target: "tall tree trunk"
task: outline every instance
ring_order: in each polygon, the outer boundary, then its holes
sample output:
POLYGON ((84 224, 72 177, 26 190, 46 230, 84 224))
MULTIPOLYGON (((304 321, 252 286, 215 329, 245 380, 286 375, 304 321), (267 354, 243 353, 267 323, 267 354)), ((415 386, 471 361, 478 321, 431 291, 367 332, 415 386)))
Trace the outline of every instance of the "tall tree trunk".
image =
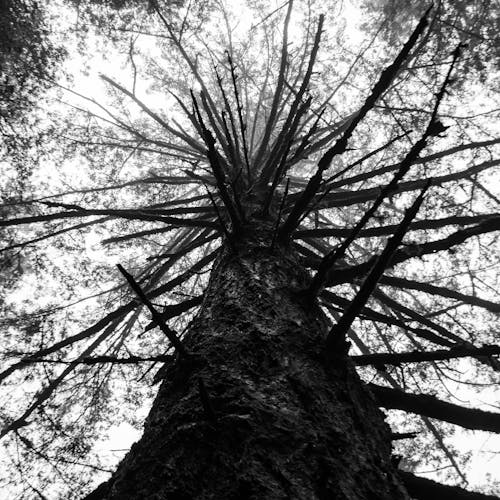
POLYGON ((195 355, 193 360, 178 360, 168 368, 146 423, 143 436, 132 448, 111 479, 87 498, 124 499, 239 499, 350 499, 409 499, 391 466, 389 430, 369 391, 365 388, 345 356, 331 357, 324 354, 324 342, 329 323, 317 305, 308 303, 299 293, 311 279, 292 250, 269 247, 272 229, 263 223, 259 229, 240 237, 235 248, 228 245, 214 265, 202 307, 184 339, 185 347, 195 355))

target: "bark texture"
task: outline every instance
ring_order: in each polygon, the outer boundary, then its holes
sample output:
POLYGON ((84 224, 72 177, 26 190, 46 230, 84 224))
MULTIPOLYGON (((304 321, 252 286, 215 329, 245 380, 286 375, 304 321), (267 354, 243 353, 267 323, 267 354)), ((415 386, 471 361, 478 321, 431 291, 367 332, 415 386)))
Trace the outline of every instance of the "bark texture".
POLYGON ((311 279, 293 252, 282 248, 269 249, 273 229, 262 224, 258 230, 241 236, 237 242, 223 251, 215 263, 200 311, 184 339, 186 349, 194 355, 190 360, 178 359, 168 367, 140 440, 134 445, 111 479, 87 497, 96 499, 241 500, 247 499, 368 500, 409 499, 390 461, 390 432, 371 394, 363 385, 345 356, 325 356, 324 341, 330 326, 318 306, 306 301, 300 291, 306 289, 311 279))

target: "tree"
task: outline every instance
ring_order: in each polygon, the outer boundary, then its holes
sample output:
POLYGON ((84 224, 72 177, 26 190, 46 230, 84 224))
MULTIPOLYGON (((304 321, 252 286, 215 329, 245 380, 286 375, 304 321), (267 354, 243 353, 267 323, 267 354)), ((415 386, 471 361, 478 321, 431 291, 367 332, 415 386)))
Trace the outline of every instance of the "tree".
POLYGON ((33 132, 40 129, 40 116, 33 112, 33 107, 50 85, 48 81, 54 78, 61 60, 65 53, 64 49, 55 45, 50 37, 46 13, 37 3, 29 0, 10 0, 0 4, 0 134, 2 138, 0 153, 3 162, 7 156, 17 170, 18 176, 17 182, 12 182, 11 191, 22 190, 24 184, 31 174, 33 166, 26 159, 29 150, 35 159, 37 150, 46 139, 46 134, 33 132))
MULTIPOLYGON (((497 6, 489 0, 482 0, 449 2, 445 0, 441 0, 436 3, 436 7, 431 22, 433 26, 427 46, 432 45, 436 63, 444 58, 450 41, 455 43, 460 42, 468 45, 466 71, 475 70, 482 78, 486 78, 490 72, 495 71, 498 63, 498 44, 494 43, 498 31, 500 18, 497 6)), ((403 6, 391 0, 382 0, 377 2, 366 2, 364 8, 377 16, 382 10, 386 22, 383 33, 393 42, 397 40, 401 30, 408 26, 409 22, 419 17, 421 11, 427 4, 423 1, 406 2, 403 6)))
MULTIPOLYGON (((104 75, 122 107, 126 96, 144 115, 123 115, 102 106, 111 128, 96 136, 94 114, 86 124, 82 140, 89 153, 103 146, 140 154, 140 161, 159 155, 158 163, 147 163, 145 176, 121 182, 114 169, 110 186, 101 183, 108 173, 93 169, 97 187, 62 192, 84 201, 54 201, 59 195, 50 195, 19 206, 27 212, 0 223, 5 227, 78 220, 78 224, 52 228, 48 234, 31 234, 19 247, 102 224, 109 230, 126 232, 107 238, 108 243, 131 243, 147 237, 170 237, 142 268, 133 265, 134 255, 117 270, 132 296, 97 322, 73 336, 44 329, 32 334, 33 345, 5 347, 4 353, 15 360, 0 375, 3 382, 28 371, 46 381, 23 411, 6 423, 1 434, 30 454, 58 462, 46 453, 47 440, 29 432, 34 419, 52 439, 70 427, 73 456, 85 456, 85 441, 76 439, 103 409, 102 386, 112 389, 107 367, 163 363, 153 380, 161 385, 144 427, 144 433, 110 478, 86 498, 399 498, 439 496, 454 498, 490 498, 400 472, 391 456, 391 441, 403 436, 392 434, 378 406, 420 414, 459 474, 460 467, 432 419, 498 433, 499 414, 459 406, 430 395, 409 393, 390 366, 407 365, 430 362, 419 374, 444 373, 437 361, 468 357, 484 370, 496 370, 500 351, 489 332, 458 334, 450 321, 465 319, 449 313, 460 303, 498 314, 499 303, 458 287, 449 277, 447 287, 399 273, 400 269, 422 257, 449 252, 461 259, 471 239, 484 247, 500 227, 500 216, 487 210, 494 194, 480 182, 480 175, 499 163, 487 153, 500 140, 494 136, 436 150, 446 129, 440 113, 459 63, 460 47, 455 48, 424 120, 409 118, 421 130, 411 135, 405 122, 387 125, 385 110, 376 114, 378 101, 387 101, 389 110, 407 77, 404 67, 426 30, 428 11, 390 63, 368 87, 360 105, 343 120, 336 120, 331 91, 314 90, 316 61, 326 69, 329 61, 317 61, 325 21, 322 15, 304 45, 291 50, 288 37, 293 4, 287 3, 280 51, 262 66, 247 64, 231 43, 226 54, 212 53, 206 39, 206 51, 218 64, 213 88, 204 77, 206 59, 190 57, 187 16, 174 23, 155 5, 156 19, 168 35, 167 51, 176 46, 201 92, 191 92, 191 101, 177 99, 186 116, 171 124, 136 92, 136 71, 130 88, 104 75), (429 164, 471 149, 480 160, 471 166, 446 172, 429 164), (65 398, 78 402, 84 392, 92 396, 76 419, 66 424, 59 410, 65 398), (474 186, 467 214, 461 211, 454 193, 442 193, 448 184, 474 186), (123 188, 144 196, 137 207, 123 208, 121 195, 123 188), (133 325, 145 312, 150 318, 147 344, 133 325), (91 208, 82 202, 112 192, 106 208, 91 208), (369 366, 363 378, 377 377, 377 384, 365 384, 354 367, 369 366), (181 320, 176 327, 172 320, 197 307, 196 315, 181 320), (174 172, 165 172, 164 158, 174 158, 174 172), (175 301, 173 293, 180 286, 187 297, 175 301), (415 291, 410 299, 392 290, 415 291), (168 302, 160 313, 159 298, 168 302), (375 123, 384 130, 376 138, 375 123), (169 186, 167 202, 161 187, 169 186), (140 227, 122 225, 139 220, 140 227), (208 280, 197 278, 209 269, 208 280), (370 163, 381 157, 383 167, 370 163), (156 126, 148 128, 144 116, 156 126)), ((98 268, 100 281, 107 282, 110 272, 98 268)), ((155 241, 138 244, 143 253, 155 241)), ((476 284, 477 272, 471 271, 472 286, 476 284)), ((103 156, 93 156, 96 166, 103 156)), ((264 31, 264 43, 272 40, 264 31)))

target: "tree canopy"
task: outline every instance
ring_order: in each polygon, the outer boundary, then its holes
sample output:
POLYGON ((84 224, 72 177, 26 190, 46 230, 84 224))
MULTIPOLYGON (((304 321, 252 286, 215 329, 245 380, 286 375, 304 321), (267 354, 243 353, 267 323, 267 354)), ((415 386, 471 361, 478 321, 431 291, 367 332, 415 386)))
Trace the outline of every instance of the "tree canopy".
MULTIPOLYGON (((274 220, 269 246, 289 245, 296 249, 313 278, 303 293, 316 301, 334 325, 326 345, 346 351, 382 407, 397 411, 389 413, 396 452, 402 456, 401 469, 410 472, 440 471, 430 477, 499 494, 494 478, 479 485, 468 470, 471 459, 458 426, 480 432, 499 433, 499 417, 492 393, 498 381, 498 254, 499 208, 497 75, 491 51, 483 55, 469 39, 490 38, 455 13, 468 6, 443 2, 426 13, 424 4, 411 4, 415 17, 389 23, 394 7, 389 1, 355 22, 355 15, 364 12, 358 4, 271 2, 249 1, 236 3, 213 1, 178 4, 149 2, 146 9, 127 5, 120 11, 127 23, 116 22, 93 31, 88 45, 107 52, 95 78, 91 66, 100 58, 89 55, 89 71, 52 87, 50 117, 50 156, 24 175, 6 151, 2 160, 2 261, 9 273, 2 278, 1 419, 6 471, 1 481, 14 498, 66 498, 100 483, 124 453, 105 451, 105 436, 123 421, 139 429, 164 368, 181 347, 183 335, 201 303, 211 267, 223 243, 239 247, 237 237, 255 214, 274 220), (451 25, 461 36, 444 36, 442 29, 451 25), (12 184, 25 175, 13 195, 12 184), (477 71, 466 71, 472 58, 477 71)), ((37 47, 36 68, 46 71, 43 48, 30 33, 28 47, 37 47)), ((485 2, 473 7, 497 20, 499 11, 485 2)), ((74 7, 60 4, 61 12, 73 21, 74 7)), ((11 96, 21 96, 24 90, 12 89, 11 96)))

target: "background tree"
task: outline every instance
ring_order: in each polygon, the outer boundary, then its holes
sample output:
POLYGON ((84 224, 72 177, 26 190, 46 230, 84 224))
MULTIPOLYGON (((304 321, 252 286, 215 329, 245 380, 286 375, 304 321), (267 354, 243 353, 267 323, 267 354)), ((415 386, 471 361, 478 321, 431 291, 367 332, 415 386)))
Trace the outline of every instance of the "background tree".
MULTIPOLYGON (((488 78, 494 72, 498 70, 499 53, 496 41, 500 21, 497 5, 489 0, 479 0, 450 2, 445 0, 441 0, 436 3, 431 22, 432 28, 429 33, 429 38, 426 42, 426 51, 433 51, 435 64, 440 64, 445 58, 450 45, 459 42, 467 44, 466 64, 463 68, 465 72, 473 71, 482 79, 488 78)), ((376 2, 365 2, 363 7, 375 17, 383 13, 385 24, 383 32, 390 42, 394 42, 399 39, 402 30, 408 29, 409 23, 418 19, 422 10, 426 8, 426 2, 418 0, 406 2, 402 5, 390 0, 381 0, 376 2)))
MULTIPOLYGON (((69 333, 77 321, 58 322, 66 312, 50 302, 34 315, 28 300, 17 307, 25 315, 16 323, 9 319, 3 354, 12 361, 1 374, 12 406, 6 408, 3 435, 28 492, 40 491, 25 467, 36 456, 79 491, 86 478, 76 477, 79 464, 103 467, 97 462, 83 463, 114 407, 147 392, 134 379, 150 378, 152 362, 166 362, 152 379, 162 384, 143 436, 110 482, 94 492, 94 497, 159 494, 190 498, 199 494, 201 470, 213 466, 215 483, 202 486, 218 497, 361 497, 376 493, 382 498, 404 497, 402 481, 414 497, 423 497, 439 486, 396 472, 389 459, 389 433, 372 399, 353 369, 356 364, 380 405, 422 415, 422 423, 409 427, 394 419, 394 431, 416 430, 404 467, 416 468, 427 452, 426 464, 451 463, 453 480, 464 478, 462 461, 445 440, 452 430, 429 418, 497 433, 499 415, 446 403, 444 390, 465 355, 486 383, 493 381, 497 350, 490 314, 498 313, 498 303, 481 268, 495 264, 490 251, 499 225, 495 196, 483 179, 497 163, 492 149, 498 141, 481 120, 448 118, 458 124, 441 137, 453 99, 444 95, 450 88, 451 65, 459 65, 457 50, 446 66, 429 73, 424 67, 406 67, 426 33, 423 22, 383 75, 375 67, 355 76, 354 57, 336 65, 331 59, 335 41, 312 5, 291 15, 291 2, 264 15, 260 6, 249 6, 257 23, 242 30, 240 43, 229 9, 213 10, 203 26, 191 5, 176 19, 168 19, 159 7, 146 28, 131 28, 144 38, 154 36, 159 52, 168 54, 163 72, 145 50, 136 54, 128 85, 107 76, 113 106, 101 106, 94 99, 65 136, 72 141, 64 165, 78 186, 19 205, 16 217, 1 223, 5 228, 22 228, 3 251, 19 250, 32 263, 39 261, 61 280, 38 281, 39 295, 50 298, 62 285, 67 300, 94 286, 94 298, 78 305, 74 317, 93 317, 95 306, 106 306, 109 313, 77 334, 69 333), (68 251, 92 247, 99 235, 106 235, 107 256, 95 251, 75 264, 68 251), (393 110, 403 95, 414 105, 396 115, 393 110), (123 263, 121 287, 110 264, 118 259, 123 263), (288 7, 283 35, 276 35, 283 7, 288 7), (177 103, 181 111, 168 122, 165 108, 177 103), (302 25, 303 42, 289 45, 288 29, 297 37, 302 25), (431 387, 440 398, 414 395, 431 387), (346 334, 355 345, 348 360, 346 334), (226 37, 212 28, 226 24, 226 37), (157 463, 177 465, 153 471, 157 463), (18 332, 23 321, 32 326, 18 332)), ((44 485, 52 471, 38 478, 44 485)))
POLYGON ((12 193, 22 191, 24 184, 32 172, 33 162, 25 161, 30 151, 35 162, 40 144, 44 141, 45 134, 40 133, 40 117, 32 108, 49 85, 48 81, 54 78, 59 63, 64 54, 64 50, 53 43, 48 32, 48 23, 46 14, 36 2, 20 0, 4 1, 0 6, 0 132, 2 139, 0 150, 0 157, 3 161, 7 156, 18 173, 16 182, 5 181, 4 190, 12 193))

